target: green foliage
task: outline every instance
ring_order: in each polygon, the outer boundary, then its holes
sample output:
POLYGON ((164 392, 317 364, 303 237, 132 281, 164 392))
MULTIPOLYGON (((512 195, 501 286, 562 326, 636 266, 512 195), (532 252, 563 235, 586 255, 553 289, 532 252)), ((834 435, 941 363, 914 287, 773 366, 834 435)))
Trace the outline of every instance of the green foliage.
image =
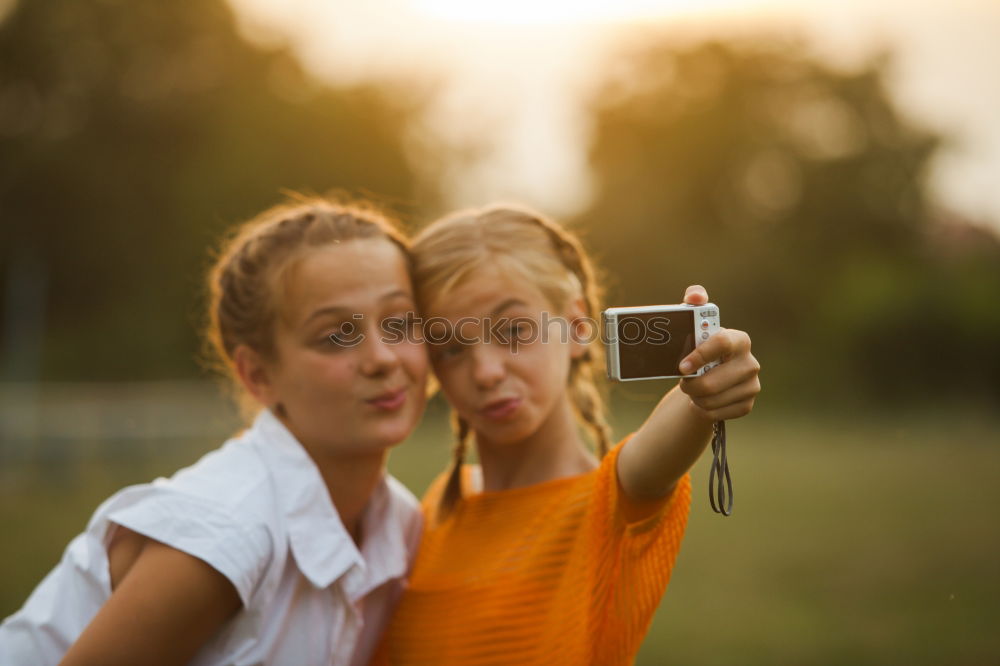
MULTIPOLYGON (((701 281, 724 308, 725 323, 750 331, 764 365, 768 396, 905 400, 916 395, 1000 396, 1000 319, 994 304, 1000 296, 1000 244, 995 236, 937 211, 926 197, 926 173, 943 138, 911 125, 893 105, 883 86, 890 61, 881 56, 855 72, 840 71, 815 61, 801 45, 774 40, 702 44, 684 49, 651 42, 633 49, 594 101, 595 136, 591 154, 598 189, 594 204, 578 221, 612 279, 611 300, 615 305, 676 301, 684 284, 701 281)), ((195 373, 201 283, 210 247, 226 227, 279 200, 281 190, 372 192, 408 210, 418 210, 416 179, 407 164, 401 132, 422 101, 415 91, 375 87, 329 90, 309 79, 287 51, 262 52, 244 43, 225 4, 51 0, 20 3, 0 26, 0 277, 4 285, 3 378, 103 379, 184 377, 195 373), (40 293, 45 305, 33 313, 21 308, 40 293)))
MULTIPOLYGON (((260 52, 241 39, 224 2, 185 3, 52 0, 21 3, 0 27, 0 249, 0 274, 8 283, 23 277, 10 267, 23 255, 37 256, 45 286, 43 366, 40 377, 101 379, 188 376, 193 373, 200 317, 195 307, 209 252, 224 228, 280 201, 284 189, 323 193, 333 188, 355 193, 374 193, 390 203, 409 202, 415 186, 402 149, 401 128, 416 100, 405 90, 386 91, 370 87, 332 91, 310 80, 287 51, 260 52)), ((8 317, 22 316, 7 304, 8 317)))
POLYGON ((946 226, 925 197, 927 169, 941 139, 906 122, 883 89, 888 60, 880 56, 858 72, 841 72, 813 60, 800 45, 761 40, 755 43, 705 43, 683 51, 659 44, 646 45, 622 59, 627 63, 594 101, 596 136, 591 154, 599 190, 595 204, 578 220, 611 272, 614 304, 677 302, 685 285, 700 281, 723 307, 724 323, 752 332, 771 396, 824 398, 849 392, 882 399, 952 389, 1000 394, 1000 361, 983 343, 1000 337, 994 305, 1000 295, 1000 246, 994 236, 954 221, 946 226))

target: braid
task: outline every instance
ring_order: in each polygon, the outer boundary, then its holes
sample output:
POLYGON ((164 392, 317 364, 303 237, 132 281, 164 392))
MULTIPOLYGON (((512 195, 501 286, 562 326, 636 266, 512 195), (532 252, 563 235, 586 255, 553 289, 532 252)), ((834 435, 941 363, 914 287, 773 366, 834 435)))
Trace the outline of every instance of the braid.
MULTIPOLYGON (((592 324, 600 313, 601 293, 598 275, 577 236, 543 216, 523 208, 500 205, 481 209, 459 211, 433 223, 419 233, 414 242, 414 271, 418 302, 425 310, 439 298, 448 293, 486 262, 494 262, 503 272, 513 274, 536 286, 554 309, 573 306, 575 298, 583 301, 583 314, 592 324)), ((583 347, 581 355, 574 349, 566 389, 577 418, 587 429, 597 452, 603 456, 610 446, 611 432, 605 417, 604 384, 598 380, 604 370, 603 345, 595 343, 583 347)), ((453 466, 440 505, 443 516, 460 495, 459 471, 453 466)), ((456 422, 459 443, 456 449, 456 460, 464 456, 467 433, 460 422, 456 422)), ((573 322, 568 329, 575 334, 580 322, 573 322)))
MULTIPOLYGON (((589 347, 581 358, 573 360, 570 375, 570 395, 577 413, 592 432, 599 457, 603 458, 610 449, 612 432, 605 416, 606 401, 595 380, 603 364, 603 353, 599 348, 589 347)), ((598 310, 601 296, 593 266, 577 238, 558 225, 540 216, 531 216, 532 220, 546 231, 561 262, 578 279, 587 317, 593 318, 598 310)))
POLYGON ((456 433, 456 439, 453 448, 453 459, 449 470, 447 482, 439 503, 438 510, 440 517, 445 517, 453 510, 455 505, 461 497, 461 471, 467 449, 470 430, 468 422, 459 416, 457 412, 453 411, 452 416, 453 427, 456 433))
POLYGON ((576 367, 576 377, 571 376, 570 391, 574 406, 578 414, 590 429, 597 447, 598 457, 603 458, 609 451, 611 444, 611 429, 605 418, 605 405, 604 400, 594 380, 592 365, 581 359, 581 363, 576 367))

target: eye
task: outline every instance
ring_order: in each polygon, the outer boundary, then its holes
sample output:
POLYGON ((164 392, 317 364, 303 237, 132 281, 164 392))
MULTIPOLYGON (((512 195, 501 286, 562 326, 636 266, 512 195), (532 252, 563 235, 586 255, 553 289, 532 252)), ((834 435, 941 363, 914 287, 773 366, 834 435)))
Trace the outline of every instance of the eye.
POLYGON ((326 330, 320 339, 318 343, 321 347, 333 351, 350 348, 355 346, 365 339, 365 335, 360 325, 352 321, 346 321, 337 326, 326 330))
POLYGON ((350 338, 339 331, 335 330, 325 335, 320 339, 319 344, 323 346, 331 347, 337 349, 350 347, 350 338))
POLYGON ((519 346, 528 344, 534 341, 534 333, 536 329, 532 322, 522 319, 512 321, 507 332, 509 345, 514 346, 519 346))

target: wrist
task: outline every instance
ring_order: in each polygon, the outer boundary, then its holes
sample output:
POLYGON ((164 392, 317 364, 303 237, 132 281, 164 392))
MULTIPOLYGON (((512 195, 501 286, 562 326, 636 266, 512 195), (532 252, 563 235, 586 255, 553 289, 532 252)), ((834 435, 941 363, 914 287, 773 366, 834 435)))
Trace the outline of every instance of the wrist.
POLYGON ((684 394, 688 418, 697 426, 710 431, 715 421, 710 414, 695 404, 693 400, 688 396, 684 394))

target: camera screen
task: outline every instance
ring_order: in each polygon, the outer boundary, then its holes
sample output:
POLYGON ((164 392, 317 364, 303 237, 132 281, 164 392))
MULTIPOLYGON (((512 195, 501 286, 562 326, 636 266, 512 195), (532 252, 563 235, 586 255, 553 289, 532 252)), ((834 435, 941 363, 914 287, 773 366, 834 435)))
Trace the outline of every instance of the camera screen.
POLYGON ((678 365, 695 347, 694 332, 694 310, 628 314, 619 316, 617 326, 620 374, 623 379, 681 375, 678 365))

